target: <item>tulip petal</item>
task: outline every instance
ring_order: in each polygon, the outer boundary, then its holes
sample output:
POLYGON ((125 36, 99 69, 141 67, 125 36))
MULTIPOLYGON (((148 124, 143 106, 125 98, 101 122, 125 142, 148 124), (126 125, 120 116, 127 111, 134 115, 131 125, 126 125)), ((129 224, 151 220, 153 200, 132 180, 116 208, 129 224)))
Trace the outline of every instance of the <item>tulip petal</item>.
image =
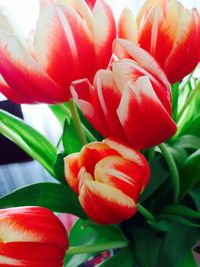
POLYGON ((113 41, 116 37, 116 29, 115 20, 111 9, 107 3, 103 0, 97 0, 94 7, 93 12, 93 34, 95 46, 95 50, 96 60, 95 67, 96 71, 101 68, 107 68, 109 62, 111 58, 112 52, 112 45, 113 41))
POLYGON ((143 174, 141 171, 141 167, 140 167, 136 164, 135 163, 122 158, 121 156, 108 156, 98 162, 95 167, 94 178, 95 176, 95 181, 101 182, 107 185, 109 185, 122 191, 122 192, 130 197, 136 201, 137 201, 140 194, 142 190, 143 184, 143 174), (133 175, 134 172, 134 177, 133 175))
POLYGON ((86 181, 82 187, 79 196, 79 200, 84 210, 89 217, 94 221, 98 223, 104 224, 108 224, 119 223, 133 216, 136 211, 136 206, 134 201, 130 197, 126 195, 120 190, 105 184, 99 182, 93 181, 86 181), (102 206, 102 211, 99 210, 102 206))
POLYGON ((86 24, 79 14, 74 9, 68 5, 65 6, 49 5, 42 14, 38 20, 35 38, 35 46, 37 58, 47 72, 62 88, 66 88, 66 92, 67 92, 72 81, 78 79, 84 78, 86 77, 90 79, 93 77, 94 49, 93 39, 89 30, 86 24))
POLYGON ((164 68, 168 76, 169 81, 172 83, 176 82, 182 79, 189 73, 193 70, 199 61, 200 49, 200 19, 198 13, 194 13, 198 15, 197 16, 193 13, 186 9, 184 9, 180 15, 179 19, 179 23, 175 40, 174 41, 173 47, 165 62, 164 68), (188 58, 187 63, 185 63, 185 58, 188 58))
POLYGON ((124 90, 120 105, 117 111, 120 120, 129 141, 134 147, 139 149, 154 146, 162 142, 172 136, 176 131, 176 126, 170 116, 161 103, 157 97, 148 78, 144 76, 140 78, 134 83, 128 82, 126 87, 124 90))
POLYGON ((94 90, 95 90, 86 79, 82 79, 84 80, 78 80, 72 83, 72 85, 70 88, 71 94, 77 103, 84 115, 93 126, 104 136, 108 135, 108 130, 105 116, 104 115, 101 107, 99 103, 98 99, 95 99, 94 94, 94 90))
POLYGON ((97 73, 94 80, 94 99, 96 100, 95 107, 99 105, 99 109, 101 109, 105 119, 107 131, 107 136, 114 137, 116 137, 122 140, 126 140, 126 138, 123 132, 123 130, 117 115, 116 110, 120 102, 121 97, 121 93, 116 84, 114 79, 114 75, 112 71, 108 70, 101 70, 97 72, 97 73), (112 105, 109 104, 112 103, 112 105), (118 129, 118 131, 115 130, 118 129))
POLYGON ((80 153, 73 153, 64 158, 65 168, 65 176, 66 180, 69 185, 74 191, 74 192, 78 194, 78 184, 79 182, 77 178, 78 177, 79 169, 78 163, 78 159, 80 155, 80 153))
POLYGON ((96 163, 105 157, 106 157, 110 155, 118 155, 118 153, 113 149, 108 146, 104 143, 100 142, 93 142, 86 145, 82 148, 78 162, 79 168, 84 167, 86 171, 92 175, 93 177, 94 173, 94 170, 96 163))
POLYGON ((128 8, 124 9, 119 19, 118 26, 118 34, 119 38, 125 39, 137 44, 138 42, 138 27, 135 19, 134 18, 133 12, 128 8))
MULTIPOLYGON (((1 59, 0 64, 0 73, 7 84, 10 88, 11 87, 15 92, 12 99, 23 97, 22 100, 27 100, 27 103, 31 103, 29 99, 32 99, 32 103, 35 102, 43 102, 48 103, 63 102, 66 98, 62 93, 60 89, 56 84, 43 70, 39 64, 32 58, 21 44, 17 38, 12 35, 6 33, 0 30, 1 45, 0 46, 0 55, 1 59)), ((7 96, 11 95, 11 91, 9 88, 8 91, 7 96)), ((21 100, 17 99, 17 102, 22 102, 21 100)), ((2 91, 6 89, 5 86, 2 91)))
POLYGON ((147 52, 143 49, 133 43, 130 42, 126 40, 121 39, 117 39, 114 43, 113 47, 113 51, 117 56, 119 58, 124 58, 124 54, 128 54, 130 58, 134 59, 137 63, 139 66, 143 68, 154 76, 157 80, 162 82, 171 94, 170 90, 170 86, 166 76, 153 57, 147 52))
POLYGON ((172 114, 171 99, 171 92, 169 87, 164 86, 162 82, 154 77, 151 73, 147 71, 143 68, 136 62, 132 60, 128 59, 122 59, 113 63, 113 71, 115 78, 115 80, 119 88, 123 91, 126 84, 129 79, 133 82, 135 82, 139 77, 144 76, 148 77, 148 78, 151 82, 155 92, 157 96, 170 115, 172 114))

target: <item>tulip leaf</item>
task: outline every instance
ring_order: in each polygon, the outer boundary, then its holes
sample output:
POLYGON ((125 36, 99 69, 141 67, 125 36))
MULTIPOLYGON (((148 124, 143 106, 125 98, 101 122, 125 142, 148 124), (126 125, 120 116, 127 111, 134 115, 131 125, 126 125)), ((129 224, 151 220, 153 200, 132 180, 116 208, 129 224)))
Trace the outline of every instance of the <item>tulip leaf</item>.
POLYGON ((75 126, 73 121, 72 118, 71 118, 69 122, 66 120, 65 119, 63 134, 63 145, 66 153, 68 154, 76 152, 79 152, 81 150, 82 146, 81 142, 78 135, 77 134, 75 126))
POLYGON ((71 113, 69 109, 66 104, 59 104, 55 105, 49 105, 49 107, 50 109, 58 120, 62 128, 64 127, 65 120, 67 119, 69 121, 71 117, 71 113))
POLYGON ((198 136, 192 135, 183 135, 185 136, 181 136, 175 139, 173 143, 172 142, 173 147, 175 146, 179 148, 188 149, 200 149, 200 138, 196 137, 198 136))
POLYGON ((150 180, 147 186, 142 194, 141 194, 139 202, 141 203, 143 202, 155 192, 165 181, 169 175, 169 173, 167 170, 165 163, 162 158, 163 157, 158 157, 151 161, 150 160, 151 175, 150 180))
POLYGON ((23 150, 31 157, 39 162, 52 176, 56 178, 56 175, 52 167, 56 159, 57 149, 42 135, 37 131, 27 124, 22 120, 12 115, 5 111, 0 110, 0 133, 8 138, 16 144, 23 150))
POLYGON ((90 257, 96 255, 101 251, 104 251, 110 248, 114 248, 121 247, 127 247, 128 242, 123 235, 118 226, 114 225, 100 225, 96 224, 89 220, 84 221, 80 219, 74 224, 69 234, 70 247, 66 255, 65 260, 65 266, 70 267, 78 266, 82 263, 86 261, 90 257), (81 252, 81 247, 86 253, 81 252))
POLYGON ((56 175, 60 182, 65 184, 67 183, 65 179, 64 170, 64 158, 66 155, 64 152, 62 153, 58 153, 57 156, 56 160, 53 166, 53 169, 56 175))
POLYGON ((82 218, 87 218, 80 205, 78 199, 76 195, 68 185, 64 185, 55 183, 39 183, 35 184, 32 184, 18 189, 12 192, 11 193, 0 198, 0 208, 16 207, 21 206, 40 206, 45 207, 55 212, 71 213, 78 216, 82 218))
POLYGON ((182 224, 176 223, 172 223, 170 232, 165 235, 162 242, 158 255, 156 263, 153 267, 161 267, 178 266, 186 256, 189 253, 196 242, 196 241, 200 239, 200 233, 199 228, 193 227, 189 227, 182 224))
MULTIPOLYGON (((138 266, 143 267, 155 267, 155 265, 159 250, 161 245, 162 239, 156 236, 153 231, 150 231, 145 228, 139 227, 135 227, 135 229, 133 229, 134 234, 134 252, 136 261, 138 266)), ((167 267, 172 266, 171 264, 167 267)), ((161 267, 162 265, 158 266, 161 267)))
POLYGON ((192 199, 193 200, 196 207, 199 212, 200 210, 200 184, 198 184, 198 185, 193 188, 193 189, 189 191, 188 195, 189 193, 189 195, 192 199))
POLYGON ((134 263, 135 263, 133 255, 133 248, 129 247, 127 247, 120 250, 120 251, 113 256, 99 264, 95 267, 122 267, 122 263, 123 263, 123 267, 133 267, 134 263))
POLYGON ((181 263, 176 266, 179 267, 198 267, 198 266, 196 262, 192 253, 192 251, 190 251, 186 256, 181 263))
POLYGON ((200 180, 200 149, 199 149, 191 155, 190 156, 185 162, 183 166, 180 171, 181 185, 180 192, 181 190, 181 197, 185 196, 200 180))
POLYGON ((173 113, 172 117, 175 122, 176 122, 177 118, 178 104, 179 88, 180 83, 178 82, 172 85, 172 107, 173 113))

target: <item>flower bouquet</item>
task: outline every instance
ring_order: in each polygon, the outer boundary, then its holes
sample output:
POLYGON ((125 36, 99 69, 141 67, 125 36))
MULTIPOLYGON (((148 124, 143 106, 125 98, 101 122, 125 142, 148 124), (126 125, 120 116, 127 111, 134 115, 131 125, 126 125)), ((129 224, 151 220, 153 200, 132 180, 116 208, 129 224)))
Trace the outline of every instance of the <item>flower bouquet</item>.
POLYGON ((28 185, 0 198, 0 266, 55 267, 77 267, 103 252, 113 252, 98 262, 98 267, 194 267, 198 266, 193 255, 199 253, 200 225, 200 83, 198 76, 198 64, 200 60, 200 15, 196 9, 188 10, 180 3, 173 0, 147 0, 135 18, 130 8, 123 10, 118 21, 114 19, 113 12, 105 0, 42 0, 41 10, 36 27, 27 40, 18 36, 12 24, 1 13, 0 48, 0 90, 11 102, 28 104, 45 103, 61 124, 63 132, 56 147, 49 140, 22 120, 0 109, 0 133, 9 138, 46 169, 56 182, 40 183, 28 185), (55 213, 75 214, 78 218, 68 233, 55 213))

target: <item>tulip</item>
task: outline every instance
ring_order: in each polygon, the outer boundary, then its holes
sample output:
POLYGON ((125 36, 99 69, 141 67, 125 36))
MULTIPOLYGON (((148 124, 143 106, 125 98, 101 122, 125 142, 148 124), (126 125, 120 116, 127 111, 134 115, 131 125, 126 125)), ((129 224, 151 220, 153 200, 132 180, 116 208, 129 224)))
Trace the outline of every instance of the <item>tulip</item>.
POLYGON ((151 54, 158 62, 165 72, 171 84, 180 81, 188 74, 192 72, 200 60, 200 16, 196 8, 190 11, 184 7, 181 3, 171 0, 147 0, 141 10, 136 21, 134 18, 133 14, 130 9, 125 9, 122 13, 119 22, 119 37, 129 40, 136 43, 151 54))
POLYGON ((124 144, 113 139, 106 139, 102 142, 95 142, 85 145, 80 152, 74 153, 69 155, 64 159, 65 165, 65 174, 66 180, 71 187, 78 196, 81 205, 88 216, 97 223, 104 224, 112 224, 119 223, 133 216, 136 211, 136 203, 141 192, 143 191, 147 184, 149 179, 150 173, 148 162, 142 154, 136 150, 124 144))
POLYGON ((84 78, 92 80, 94 75, 99 68, 106 68, 110 60, 112 52, 112 42, 116 35, 115 23, 111 9, 103 0, 89 1, 89 5, 83 0, 69 1, 65 0, 62 4, 48 4, 41 14, 37 22, 35 33, 31 35, 27 43, 21 42, 19 38, 10 33, 0 30, 0 90, 6 97, 15 102, 20 103, 56 103, 68 101, 70 97, 69 87, 72 81, 77 79, 84 78))
POLYGON ((144 50, 130 42, 122 39, 114 42, 114 52, 120 59, 112 64, 112 70, 102 70, 98 71, 95 77, 93 86, 86 80, 77 81, 73 83, 71 90, 74 98, 85 116, 98 131, 105 137, 114 137, 130 143, 134 147, 138 149, 146 148, 157 145, 172 136, 176 131, 176 126, 171 117, 172 112, 171 103, 171 92, 168 80, 156 61, 144 50), (129 59, 123 59, 123 57, 129 57, 129 59))
POLYGON ((68 247, 68 238, 64 227, 58 218, 48 209, 40 207, 20 207, 16 208, 0 209, 0 266, 3 267, 13 266, 28 267, 62 267, 65 252, 68 247))

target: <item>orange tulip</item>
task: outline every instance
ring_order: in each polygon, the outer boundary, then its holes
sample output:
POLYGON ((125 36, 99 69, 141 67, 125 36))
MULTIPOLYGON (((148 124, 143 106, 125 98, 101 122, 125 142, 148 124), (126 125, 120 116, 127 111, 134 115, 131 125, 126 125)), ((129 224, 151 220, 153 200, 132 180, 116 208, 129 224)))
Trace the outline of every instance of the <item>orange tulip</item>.
POLYGON ((15 266, 24 267, 62 267, 65 252, 68 247, 68 238, 64 227, 60 221, 52 212, 45 208, 39 207, 20 207, 16 208, 0 209, 0 266, 3 267, 15 266))
POLYGON ((165 72, 171 84, 181 80, 194 69, 200 60, 200 16, 196 8, 190 11, 184 7, 181 3, 173 0, 147 0, 143 6, 136 21, 130 9, 126 9, 123 11, 119 21, 119 37, 129 40, 136 43, 151 54, 158 62, 165 72))
POLYGON ((87 78, 92 81, 95 72, 100 68, 106 68, 110 60, 112 52, 112 41, 116 36, 115 21, 111 10, 104 0, 89 1, 90 6, 83 0, 69 1, 59 1, 64 4, 48 4, 41 14, 37 22, 36 30, 27 44, 22 44, 17 36, 0 29, 0 90, 6 97, 15 102, 20 103, 36 103, 40 102, 47 103, 57 103, 67 101, 70 97, 69 87, 72 81, 81 78, 87 78))
POLYGON ((129 218, 135 214, 136 210, 136 203, 140 194, 144 189, 149 181, 150 171, 148 163, 141 153, 122 143, 112 139, 106 139, 102 142, 95 142, 85 145, 79 153, 74 153, 65 157, 65 176, 68 183, 74 191, 78 194, 80 203, 88 216, 94 221, 101 224, 112 224, 119 223, 129 218))

